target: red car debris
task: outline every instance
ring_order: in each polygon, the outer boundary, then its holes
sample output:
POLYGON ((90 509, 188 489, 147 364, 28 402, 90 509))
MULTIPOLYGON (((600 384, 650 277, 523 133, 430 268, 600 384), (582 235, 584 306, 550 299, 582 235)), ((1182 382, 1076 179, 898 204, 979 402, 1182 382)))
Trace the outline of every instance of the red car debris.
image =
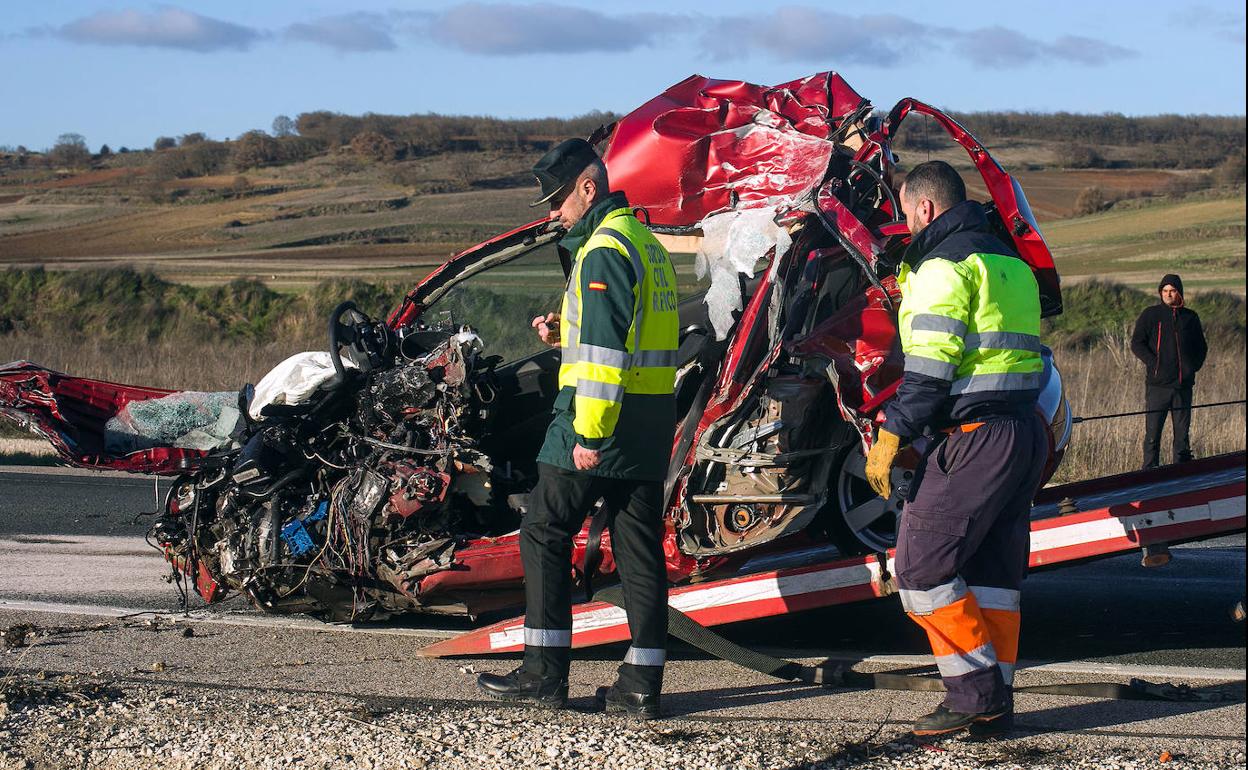
MULTIPOLYGON (((666 482, 667 572, 677 586, 740 573, 745 565, 802 553, 883 554, 892 546, 902 498, 879 499, 865 482, 862 461, 883 406, 895 392, 903 367, 895 323, 899 294, 892 274, 908 237, 896 200, 894 136, 910 113, 929 115, 966 151, 990 196, 984 205, 999 234, 1036 271, 1046 316, 1062 311, 1055 266, 1021 189, 969 132, 939 110, 907 98, 882 117, 837 74, 828 72, 770 87, 694 76, 682 81, 589 139, 602 147, 614 189, 624 190, 642 220, 663 237, 701 237, 697 268, 710 279, 707 294, 684 301, 677 397, 680 418, 666 482)), ((542 218, 461 252, 425 278, 384 321, 369 318, 348 302, 334 310, 328 352, 285 363, 284 377, 232 394, 173 392, 68 376, 24 362, 0 366, 0 412, 44 435, 71 464, 175 477, 152 538, 209 603, 240 591, 267 612, 304 612, 329 620, 355 620, 413 611, 462 611, 471 615, 520 605, 522 573, 515 530, 536 474, 534 460, 554 398, 558 351, 548 351, 503 364, 482 354, 481 340, 471 328, 437 321, 437 305, 452 289, 558 240, 557 224, 542 218)), ((1051 475, 1069 439, 1071 422, 1058 371, 1047 354, 1046 385, 1039 405, 1052 429, 1051 475)), ((600 586, 615 572, 608 540, 596 569, 600 586)), ((584 568, 585 533, 576 540, 572 569, 584 568)), ((904 492, 910 471, 897 467, 894 488, 904 492)))

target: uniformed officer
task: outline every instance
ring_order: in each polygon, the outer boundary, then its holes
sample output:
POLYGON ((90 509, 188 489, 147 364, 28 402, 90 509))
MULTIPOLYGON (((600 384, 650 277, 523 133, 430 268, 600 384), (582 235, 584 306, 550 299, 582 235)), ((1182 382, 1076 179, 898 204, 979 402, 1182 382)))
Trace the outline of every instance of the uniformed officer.
POLYGON ((621 578, 632 641, 615 684, 598 692, 607 709, 646 718, 657 717, 667 638, 667 585, 663 552, 662 486, 671 450, 675 420, 674 383, 679 331, 675 274, 667 251, 637 219, 622 192, 610 193, 605 165, 586 141, 572 138, 556 146, 533 166, 543 194, 533 205, 549 202, 551 217, 567 230, 560 244, 575 255, 560 313, 532 319, 542 340, 560 348, 562 356, 554 415, 538 458, 539 476, 519 532, 526 587, 525 648, 523 665, 505 676, 481 674, 477 684, 491 696, 559 708, 566 703, 571 637, 571 541, 599 499, 606 508, 613 552, 621 578))
POLYGON ((1039 288, 1030 267, 992 233, 982 205, 966 199, 965 185, 950 165, 936 160, 914 167, 901 188, 900 201, 913 238, 899 267, 898 282, 902 295, 898 324, 905 360, 903 379, 867 459, 867 477, 876 491, 888 498, 890 487, 889 471, 901 446, 925 434, 936 439, 916 474, 917 486, 902 515, 895 564, 903 608, 927 633, 948 696, 937 709, 917 721, 912 731, 920 736, 950 733, 969 727, 977 735, 1001 734, 1013 725, 1011 684, 1018 651, 1020 588, 1028 563, 1030 506, 1048 455, 1048 438, 1036 407, 1042 376, 1039 288))

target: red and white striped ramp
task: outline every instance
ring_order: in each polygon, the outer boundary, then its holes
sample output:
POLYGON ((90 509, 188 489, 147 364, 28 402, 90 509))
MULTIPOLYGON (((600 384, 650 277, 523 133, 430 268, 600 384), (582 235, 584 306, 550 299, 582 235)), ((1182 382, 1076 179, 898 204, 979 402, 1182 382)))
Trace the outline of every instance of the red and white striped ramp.
MULTIPOLYGON (((1245 452, 1239 452, 1172 466, 1048 488, 1038 495, 1032 514, 1030 567, 1053 568, 1068 563, 1128 552, 1149 545, 1205 539, 1245 530, 1245 452)), ((701 624, 712 626, 886 596, 893 592, 891 554, 841 558, 832 546, 769 554, 746 562, 736 574, 720 579, 676 587, 670 591, 669 603, 701 624)), ((429 657, 516 652, 523 648, 523 617, 517 617, 430 645, 420 652, 429 657)), ((574 606, 572 646, 578 648, 627 640, 629 635, 624 610, 602 602, 590 602, 574 606)))

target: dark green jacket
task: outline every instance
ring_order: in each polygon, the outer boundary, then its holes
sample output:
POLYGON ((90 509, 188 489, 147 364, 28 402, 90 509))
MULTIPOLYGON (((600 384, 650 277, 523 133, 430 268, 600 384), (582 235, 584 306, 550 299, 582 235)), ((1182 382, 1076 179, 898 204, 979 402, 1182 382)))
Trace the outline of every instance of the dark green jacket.
MULTIPOLYGON (((554 415, 537 460, 573 471, 572 449, 576 444, 602 452, 600 464, 594 469, 583 473, 602 477, 659 481, 665 479, 675 426, 675 403, 673 394, 662 395, 625 393, 613 434, 600 439, 579 436, 574 428, 576 387, 564 387, 560 390, 554 405, 554 415)), ((633 316, 634 290, 637 280, 633 265, 611 248, 595 248, 583 254, 578 254, 607 214, 629 204, 622 193, 614 193, 594 206, 565 236, 559 244, 578 257, 582 293, 590 291, 589 284, 595 284, 594 303, 587 303, 580 321, 580 342, 621 350, 633 316)))

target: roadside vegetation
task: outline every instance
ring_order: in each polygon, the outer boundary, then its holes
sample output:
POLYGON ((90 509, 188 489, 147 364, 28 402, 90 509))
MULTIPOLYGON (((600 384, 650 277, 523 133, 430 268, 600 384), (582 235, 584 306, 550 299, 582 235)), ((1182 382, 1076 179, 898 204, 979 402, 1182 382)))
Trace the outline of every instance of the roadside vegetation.
MULTIPOLYGON (((1108 334, 1088 349, 1054 349, 1073 414, 1082 417, 1144 410, 1144 381, 1142 365, 1131 355, 1128 338, 1108 334)), ((1087 422, 1074 426, 1071 442, 1062 464, 1051 483, 1088 479, 1139 469, 1141 464, 1145 419, 1144 415, 1087 422)), ((1208 360, 1195 379, 1194 404, 1202 404, 1245 399, 1244 363, 1245 352, 1241 335, 1238 347, 1227 347, 1212 341, 1208 360)), ((1197 458, 1245 449, 1246 420, 1244 404, 1193 410, 1191 430, 1192 450, 1197 458)), ((1168 417, 1161 441, 1162 462, 1170 462, 1172 425, 1168 417)))
MULTIPOLYGON (((410 284, 375 284, 353 279, 325 281, 302 293, 277 292, 255 279, 239 279, 222 286, 194 287, 170 283, 151 273, 125 269, 61 272, 32 269, 0 271, 0 362, 23 359, 75 375, 172 389, 233 390, 256 380, 284 358, 299 351, 326 349, 325 317, 334 306, 347 297, 378 318, 397 306, 410 284)), ((1143 373, 1128 348, 1131 328, 1140 311, 1157 301, 1156 294, 1105 281, 1088 281, 1064 289, 1065 313, 1044 323, 1044 339, 1054 349, 1076 417, 1141 410, 1143 373)), ((559 285, 517 271, 496 277, 494 284, 455 289, 428 314, 432 323, 471 324, 486 342, 486 352, 511 360, 540 350, 526 321, 558 304, 559 285)), ((1244 398, 1245 302, 1241 296, 1213 291, 1189 294, 1189 305, 1200 314, 1210 343, 1210 359, 1197 379, 1197 404, 1244 398)), ((1138 466, 1143 416, 1079 424, 1056 481, 1068 481, 1126 471, 1138 466)), ((1193 448, 1199 457, 1244 448, 1245 422, 1244 406, 1197 410, 1193 420, 1193 448)), ((21 435, 0 423, 0 437, 21 435)))

